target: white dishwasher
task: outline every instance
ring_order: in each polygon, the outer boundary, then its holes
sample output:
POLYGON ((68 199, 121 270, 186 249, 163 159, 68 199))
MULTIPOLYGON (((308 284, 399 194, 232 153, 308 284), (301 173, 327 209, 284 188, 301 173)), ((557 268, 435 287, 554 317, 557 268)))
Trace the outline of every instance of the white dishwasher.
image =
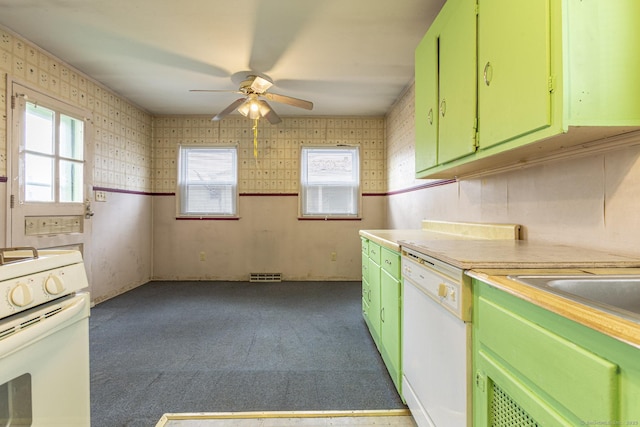
POLYGON ((460 269, 415 251, 402 248, 403 301, 403 394, 415 420, 419 427, 468 427, 472 425, 470 372, 472 363, 471 346, 471 280, 460 269))

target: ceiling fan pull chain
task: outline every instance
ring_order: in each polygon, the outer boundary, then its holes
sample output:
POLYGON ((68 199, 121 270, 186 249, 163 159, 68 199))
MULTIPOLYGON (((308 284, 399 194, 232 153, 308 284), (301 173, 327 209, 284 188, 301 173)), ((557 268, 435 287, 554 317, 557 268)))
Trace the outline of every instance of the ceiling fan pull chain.
POLYGON ((254 121, 253 131, 253 135, 254 139, 253 138, 254 148, 253 152, 254 154, 254 158, 257 159, 258 153, 258 143, 257 139, 258 133, 258 122, 259 118, 255 118, 254 121))

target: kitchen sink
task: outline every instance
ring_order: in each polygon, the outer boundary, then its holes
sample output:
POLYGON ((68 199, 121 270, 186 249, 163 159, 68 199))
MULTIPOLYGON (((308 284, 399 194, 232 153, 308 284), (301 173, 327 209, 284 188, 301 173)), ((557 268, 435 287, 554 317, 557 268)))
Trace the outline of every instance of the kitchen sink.
POLYGON ((567 276, 563 275, 514 275, 509 278, 525 284, 537 287, 547 291, 626 318, 640 323, 640 275, 594 275, 590 276, 584 275, 567 276))

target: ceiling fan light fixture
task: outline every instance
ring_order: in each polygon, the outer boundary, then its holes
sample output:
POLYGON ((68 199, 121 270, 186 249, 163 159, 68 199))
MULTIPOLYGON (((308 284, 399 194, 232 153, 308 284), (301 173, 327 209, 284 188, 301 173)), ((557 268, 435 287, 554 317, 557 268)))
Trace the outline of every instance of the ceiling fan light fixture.
POLYGON ((248 117, 251 110, 251 101, 248 99, 237 108, 237 111, 241 114, 246 117, 248 117))

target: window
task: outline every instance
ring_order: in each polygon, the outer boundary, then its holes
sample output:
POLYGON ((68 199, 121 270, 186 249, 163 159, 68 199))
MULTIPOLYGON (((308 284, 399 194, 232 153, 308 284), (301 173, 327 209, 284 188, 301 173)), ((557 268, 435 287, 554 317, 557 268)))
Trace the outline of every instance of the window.
POLYGON ((182 146, 179 151, 178 181, 179 201, 178 211, 180 216, 214 217, 219 216, 237 216, 237 149, 233 147, 190 147, 182 146))
POLYGON ((359 217, 360 182, 359 163, 359 151, 357 147, 335 147, 319 148, 303 147, 301 151, 301 216, 342 217, 359 217))
POLYGON ((24 148, 21 153, 23 157, 24 173, 24 201, 29 202, 44 202, 83 203, 84 129, 84 122, 78 119, 30 102, 26 102, 25 111, 24 148))

